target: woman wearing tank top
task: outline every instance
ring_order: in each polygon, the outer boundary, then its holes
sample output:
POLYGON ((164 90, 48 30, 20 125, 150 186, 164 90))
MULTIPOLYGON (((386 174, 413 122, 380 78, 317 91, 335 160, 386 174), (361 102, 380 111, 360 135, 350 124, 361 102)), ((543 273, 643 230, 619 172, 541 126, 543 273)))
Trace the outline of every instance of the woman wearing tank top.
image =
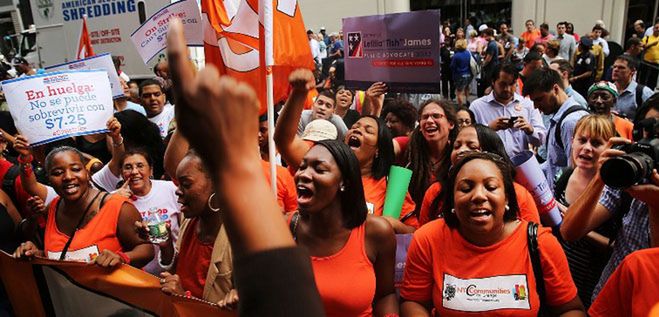
MULTIPOLYGON (((72 147, 60 147, 52 151, 46 158, 46 168, 50 182, 59 196, 49 206, 44 242, 45 246, 42 252, 32 242, 22 243, 13 255, 17 257, 46 256, 52 259, 93 262, 106 267, 114 266, 122 263, 141 267, 153 258, 153 248, 143 239, 139 237, 133 226, 134 222, 140 220, 139 212, 122 197, 115 195, 111 196, 90 186, 90 175, 84 167, 82 153, 72 147)), ((22 162, 32 160, 30 156, 21 158, 22 162)))
POLYGON ((398 313, 398 309, 393 280, 394 272, 395 239, 393 229, 383 217, 367 217, 367 211, 357 158, 348 146, 341 142, 325 140, 319 142, 307 152, 295 175, 298 197, 299 213, 289 215, 290 227, 298 245, 306 249, 311 256, 315 279, 327 316, 381 316, 398 313))

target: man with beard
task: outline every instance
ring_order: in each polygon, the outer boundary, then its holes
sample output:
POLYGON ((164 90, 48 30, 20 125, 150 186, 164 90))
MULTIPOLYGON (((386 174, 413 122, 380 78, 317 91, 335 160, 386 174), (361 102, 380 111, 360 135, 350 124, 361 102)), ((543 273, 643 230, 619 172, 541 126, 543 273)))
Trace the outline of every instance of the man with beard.
POLYGON ((161 136, 164 140, 168 133, 170 124, 174 118, 174 106, 170 104, 166 104, 166 95, 160 82, 154 79, 148 79, 143 81, 139 87, 139 92, 141 104, 145 111, 149 120, 157 125, 160 131, 161 136))
POLYGON ((543 143, 546 133, 539 111, 533 107, 533 102, 515 93, 516 84, 519 74, 513 65, 509 64, 495 67, 493 74, 492 92, 487 95, 473 101, 470 107, 476 117, 476 122, 490 127, 495 130, 504 143, 508 155, 512 157, 528 149, 530 145, 539 146, 543 143))
POLYGON ((551 116, 549 122, 550 122, 546 136, 547 160, 541 165, 550 189, 553 191, 555 179, 559 171, 566 167, 570 164, 569 156, 571 152, 571 146, 575 125, 580 118, 589 113, 572 98, 568 97, 564 90, 564 84, 559 73, 552 69, 548 68, 544 68, 534 72, 527 80, 522 93, 533 101, 535 108, 539 109, 543 114, 551 116))
POLYGON ((591 86, 588 91, 588 106, 592 113, 608 117, 614 122, 615 129, 618 135, 627 139, 632 140, 633 124, 632 122, 623 118, 616 114, 611 112, 611 110, 619 97, 616 85, 606 81, 601 81, 591 86))

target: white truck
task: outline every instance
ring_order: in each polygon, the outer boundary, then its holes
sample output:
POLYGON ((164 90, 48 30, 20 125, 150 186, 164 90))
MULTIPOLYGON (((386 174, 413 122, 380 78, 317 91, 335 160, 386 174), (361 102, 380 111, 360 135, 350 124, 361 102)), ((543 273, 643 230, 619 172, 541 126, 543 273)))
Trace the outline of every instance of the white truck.
POLYGON ((152 59, 148 66, 144 64, 130 39, 131 33, 139 27, 143 21, 166 5, 170 4, 170 0, 40 0, 32 2, 31 7, 35 26, 22 32, 15 42, 20 44, 16 54, 24 57, 36 67, 43 68, 75 60, 81 29, 83 15, 87 15, 87 24, 94 52, 98 54, 110 52, 113 57, 118 56, 122 61, 121 69, 133 79, 149 78, 154 76, 152 69, 153 65, 159 61, 158 57, 152 59))

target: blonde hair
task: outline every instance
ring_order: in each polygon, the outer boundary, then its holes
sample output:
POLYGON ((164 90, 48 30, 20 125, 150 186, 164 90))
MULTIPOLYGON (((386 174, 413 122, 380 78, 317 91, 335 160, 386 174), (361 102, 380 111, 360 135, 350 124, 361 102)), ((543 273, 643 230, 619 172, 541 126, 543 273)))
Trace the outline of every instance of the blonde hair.
POLYGON ((467 46, 467 41, 464 39, 460 39, 456 41, 455 45, 455 49, 458 50, 466 50, 467 46))
POLYGON ((478 32, 476 30, 473 30, 469 31, 469 34, 470 38, 476 38, 478 36, 478 32))
MULTIPOLYGON (((608 142, 608 140, 616 135, 616 130, 612 120, 609 116, 592 114, 583 117, 576 123, 573 135, 573 141, 579 135, 585 132, 589 135, 590 138, 601 138, 604 142, 608 142)), ((572 163, 572 167, 575 163, 571 154, 570 159, 572 163)))

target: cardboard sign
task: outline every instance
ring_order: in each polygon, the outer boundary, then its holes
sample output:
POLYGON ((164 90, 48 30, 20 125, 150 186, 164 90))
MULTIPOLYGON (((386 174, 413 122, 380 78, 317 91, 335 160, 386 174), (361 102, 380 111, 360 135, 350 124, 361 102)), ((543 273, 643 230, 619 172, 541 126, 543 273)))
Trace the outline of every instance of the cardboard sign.
POLYGON ((83 59, 70 62, 46 67, 46 70, 50 72, 69 70, 102 70, 106 71, 111 86, 113 98, 118 98, 124 96, 123 90, 119 81, 119 77, 116 70, 110 53, 106 53, 83 59))
POLYGON ((391 92, 426 93, 440 93, 440 14, 438 10, 429 10, 392 14, 347 18, 343 18, 345 75, 346 85, 352 89, 366 90, 373 82, 385 82, 391 92))
POLYGON ((169 5, 160 10, 152 16, 134 32, 131 35, 131 39, 141 57, 146 65, 147 63, 166 48, 167 36, 169 21, 174 18, 179 18, 183 24, 186 42, 188 46, 203 46, 203 35, 200 12, 196 0, 183 0, 169 5))
POLYGON ((109 80, 106 72, 101 70, 81 70, 77 71, 64 71, 18 78, 2 82, 2 88, 5 94, 12 117, 19 132, 24 135, 33 146, 40 145, 69 137, 107 132, 106 125, 107 120, 113 115, 113 103, 109 80))

